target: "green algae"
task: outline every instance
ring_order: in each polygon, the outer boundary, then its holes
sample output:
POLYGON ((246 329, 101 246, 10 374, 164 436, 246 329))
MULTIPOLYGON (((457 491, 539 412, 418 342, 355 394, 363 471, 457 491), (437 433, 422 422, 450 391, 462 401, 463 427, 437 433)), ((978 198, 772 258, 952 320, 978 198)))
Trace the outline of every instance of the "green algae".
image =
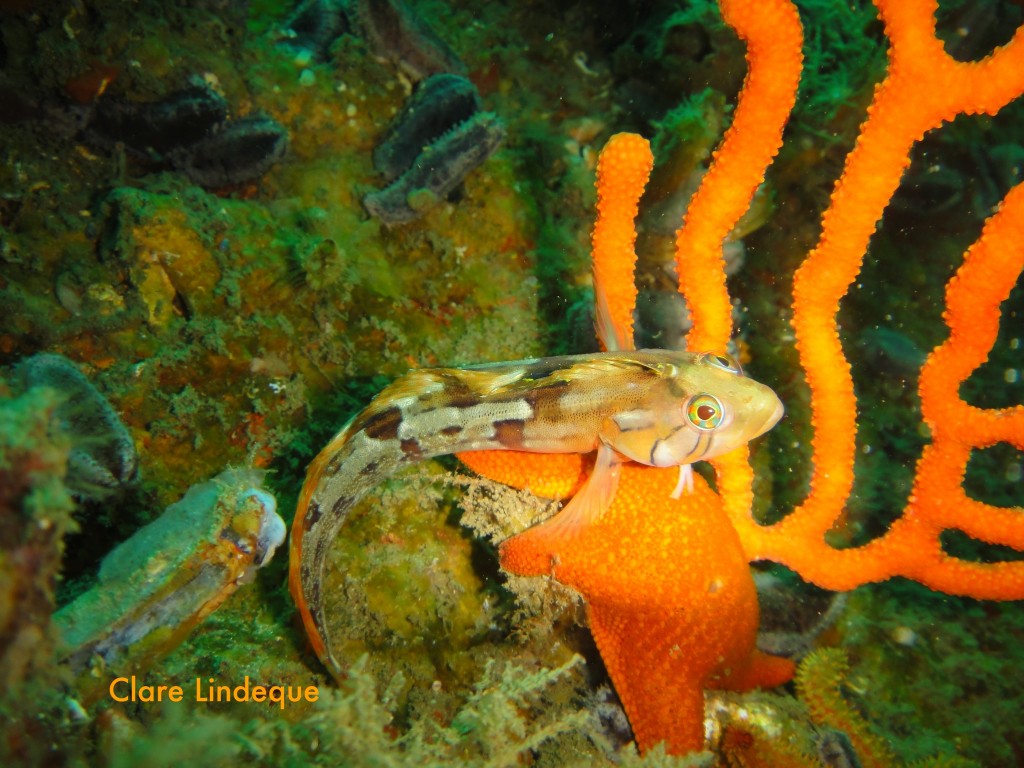
MULTIPOLYGON (((196 713, 183 706, 167 706, 164 715, 149 732, 111 745, 111 765, 178 765, 184 760, 201 759, 205 766, 234 765, 243 758, 250 765, 343 766, 349 768, 417 765, 445 767, 455 761, 462 765, 492 768, 517 765, 524 750, 534 749, 561 733, 580 726, 589 715, 580 711, 531 719, 530 715, 547 688, 563 677, 581 660, 577 657, 559 668, 532 672, 513 666, 489 665, 468 699, 448 725, 425 717, 400 736, 393 735, 394 690, 402 685, 401 677, 396 675, 380 695, 374 678, 366 668, 367 656, 362 657, 351 666, 348 679, 340 690, 328 692, 300 724, 254 720, 242 724, 224 715, 196 713), (189 739, 180 739, 182 731, 191 734, 189 739)), ((567 762, 563 765, 580 765, 585 763, 567 762)))
POLYGON ((919 760, 938 753, 959 754, 985 765, 1013 764, 1021 736, 1019 720, 1014 716, 1021 651, 1015 639, 1023 629, 1019 606, 938 595, 914 584, 896 582, 855 591, 851 596, 851 610, 841 625, 844 645, 852 651, 853 671, 852 684, 863 693, 859 702, 895 753, 907 760, 919 760))
POLYGON ((69 760, 82 753, 86 745, 65 720, 60 688, 65 682, 65 674, 55 663, 55 642, 50 617, 56 604, 55 594, 65 537, 77 527, 71 513, 75 503, 63 483, 70 443, 52 430, 51 422, 59 399, 53 390, 36 387, 14 398, 5 382, 0 379, 0 714, 3 724, 0 730, 0 761, 6 764, 38 765, 58 754, 69 760))
POLYGON ((347 523, 348 534, 335 545, 334 565, 324 578, 326 594, 344 596, 344 607, 330 611, 329 630, 341 658, 357 658, 365 651, 373 651, 373 669, 406 669, 408 680, 439 680, 448 687, 460 678, 466 684, 467 654, 487 652, 474 647, 486 642, 490 624, 496 620, 479 576, 472 567, 472 543, 458 528, 444 524, 451 511, 450 506, 425 478, 414 482, 395 482, 347 523))

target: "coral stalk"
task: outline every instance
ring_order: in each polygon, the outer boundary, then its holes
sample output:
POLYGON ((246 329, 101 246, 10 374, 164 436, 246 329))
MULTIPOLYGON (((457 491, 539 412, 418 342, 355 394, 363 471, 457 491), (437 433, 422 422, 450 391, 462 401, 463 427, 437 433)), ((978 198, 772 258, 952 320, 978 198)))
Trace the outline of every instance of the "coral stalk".
MULTIPOLYGON (((782 132, 795 102, 802 66, 802 29, 795 6, 788 2, 761 2, 746 0, 724 0, 720 4, 723 17, 747 46, 748 70, 731 125, 713 156, 714 160, 689 205, 676 238, 676 259, 680 292, 687 298, 693 325, 687 336, 687 349, 724 351, 732 337, 731 304, 727 288, 722 246, 725 239, 748 208, 768 166, 782 145, 782 132)), ((753 473, 748 460, 749 449, 745 446, 714 461, 724 506, 730 517, 737 518, 747 515, 753 503, 753 473)))
POLYGON ((592 236, 592 248, 598 337, 605 349, 633 349, 633 329, 632 310, 636 302, 637 291, 634 279, 636 230, 635 221, 641 196, 653 165, 653 157, 648 142, 636 134, 623 133, 612 136, 600 154, 597 170, 598 213, 592 236))
POLYGON ((961 113, 994 113, 1024 90, 1024 29, 1008 44, 977 63, 958 62, 947 55, 934 33, 934 0, 906 3, 876 0, 891 41, 889 73, 877 89, 866 120, 824 216, 821 239, 795 275, 793 307, 798 349, 812 394, 814 469, 809 496, 797 510, 775 526, 761 528, 745 513, 732 516, 750 557, 780 561, 799 571, 803 577, 827 588, 843 590, 900 574, 951 593, 1004 599, 1024 597, 1024 578, 1002 579, 1020 569, 1009 564, 996 567, 956 562, 943 553, 938 537, 942 530, 955 527, 984 540, 1018 546, 1024 544, 1014 510, 1001 510, 967 499, 960 486, 970 449, 1005 440, 1020 445, 1022 428, 1016 410, 986 412, 971 408, 959 400, 958 386, 988 355, 999 320, 999 302, 1006 298, 1021 267, 1019 249, 1020 193, 1013 192, 991 220, 949 290, 947 320, 953 333, 948 351, 937 350, 922 373, 921 390, 925 416, 934 438, 918 466, 914 494, 904 514, 884 537, 858 549, 838 551, 824 543, 825 532, 837 521, 852 487, 857 414, 850 369, 841 347, 836 322, 839 303, 859 271, 870 237, 909 162, 910 148, 924 133, 961 113), (996 431, 966 426, 958 432, 947 427, 969 421, 968 413, 981 424, 1002 424, 996 431))
POLYGON ((782 131, 795 102, 802 63, 802 31, 796 8, 789 2, 765 2, 761 0, 722 0, 720 6, 724 19, 747 45, 748 70, 731 125, 714 155, 714 161, 690 203, 676 240, 676 258, 680 288, 690 307, 694 325, 686 338, 688 350, 724 350, 731 337, 731 306, 726 287, 722 243, 749 206, 753 194, 764 179, 764 172, 782 144, 782 131))

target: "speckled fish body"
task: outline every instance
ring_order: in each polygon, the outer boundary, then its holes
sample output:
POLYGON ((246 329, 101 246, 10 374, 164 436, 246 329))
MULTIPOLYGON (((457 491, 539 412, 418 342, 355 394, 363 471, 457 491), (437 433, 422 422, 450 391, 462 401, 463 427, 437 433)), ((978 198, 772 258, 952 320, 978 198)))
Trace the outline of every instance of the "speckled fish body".
POLYGON ((344 669, 331 652, 325 626, 322 576, 328 550, 350 510, 369 490, 404 465, 444 454, 480 450, 513 450, 546 453, 589 453, 593 450, 655 466, 685 465, 729 451, 770 429, 782 414, 782 405, 771 389, 747 377, 729 359, 718 355, 656 350, 643 350, 557 357, 459 368, 414 370, 390 385, 334 437, 309 467, 292 528, 289 584, 315 651, 335 676, 344 669))

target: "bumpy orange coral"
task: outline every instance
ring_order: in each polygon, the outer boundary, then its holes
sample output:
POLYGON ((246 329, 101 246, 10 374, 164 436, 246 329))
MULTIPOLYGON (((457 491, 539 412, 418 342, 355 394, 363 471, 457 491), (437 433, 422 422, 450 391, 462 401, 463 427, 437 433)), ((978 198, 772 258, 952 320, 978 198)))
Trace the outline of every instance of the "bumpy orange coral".
POLYGON ((598 216, 593 230, 592 245, 595 297, 598 335, 604 349, 633 349, 633 323, 632 314, 637 294, 634 277, 636 231, 635 225, 640 199, 653 165, 653 156, 646 140, 634 134, 617 134, 611 138, 600 154, 597 171, 598 216))
POLYGON ((958 397, 959 384, 986 359, 998 328, 999 304, 1007 296, 1020 270, 1020 204, 1014 191, 988 225, 949 290, 947 320, 953 333, 949 342, 934 353, 921 374, 922 412, 934 438, 919 464, 911 503, 887 535, 861 548, 838 551, 826 544, 823 537, 840 515, 852 487, 857 410, 849 367, 841 347, 835 319, 840 301, 858 273, 870 237, 909 162, 910 148, 924 133, 961 113, 994 113, 1024 91, 1024 29, 1019 29, 1011 42, 979 62, 967 63, 952 60, 934 33, 935 0, 876 0, 891 42, 889 72, 881 84, 825 214, 820 242, 797 272, 794 284, 794 324, 801 361, 811 388, 815 470, 810 495, 800 507, 775 526, 759 527, 745 510, 730 505, 730 513, 750 558, 783 562, 822 587, 842 590, 901 574, 946 592, 983 598, 1024 599, 1024 566, 1015 564, 986 565, 956 561, 943 552, 939 538, 944 529, 956 528, 980 539, 1024 549, 1021 510, 1002 510, 967 499, 960 486, 971 449, 1003 440, 1019 445, 1023 442, 1020 408, 987 412, 965 405, 958 397))
POLYGON ((764 171, 782 144, 782 131, 795 102, 802 65, 802 32, 796 8, 789 1, 721 0, 720 5, 723 18, 747 44, 748 73, 730 127, 714 155, 714 161, 688 207, 682 227, 676 235, 676 259, 681 291, 689 303, 694 323, 686 339, 690 350, 723 349, 731 337, 731 303, 726 289, 722 242, 748 208, 753 194, 764 179, 764 171))
MULTIPOLYGON (((687 337, 688 350, 725 349, 731 337, 731 303, 726 287, 722 243, 747 209, 758 186, 764 181, 764 171, 782 144, 782 130, 794 105, 802 66, 802 32, 796 8, 788 1, 764 3, 753 0, 725 0, 720 3, 723 18, 747 44, 748 73, 730 127, 714 155, 714 161, 690 203, 676 239, 676 260, 680 291, 687 299, 693 323, 687 337)), ((753 502, 753 474, 745 448, 715 459, 719 488, 729 515, 734 518, 748 514, 753 502)))

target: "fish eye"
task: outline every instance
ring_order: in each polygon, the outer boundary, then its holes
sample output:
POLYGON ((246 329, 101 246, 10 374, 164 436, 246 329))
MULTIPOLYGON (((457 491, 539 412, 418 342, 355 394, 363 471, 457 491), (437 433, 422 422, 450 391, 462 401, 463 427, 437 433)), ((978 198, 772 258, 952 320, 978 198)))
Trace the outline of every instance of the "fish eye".
POLYGON ((738 362, 729 356, 724 354, 706 352, 701 355, 699 359, 700 363, 716 367, 737 375, 743 375, 742 369, 738 362))
POLYGON ((697 395, 690 399, 685 410, 687 420, 698 429, 707 431, 715 429, 722 423, 724 416, 724 410, 720 401, 712 395, 704 393, 697 395))

